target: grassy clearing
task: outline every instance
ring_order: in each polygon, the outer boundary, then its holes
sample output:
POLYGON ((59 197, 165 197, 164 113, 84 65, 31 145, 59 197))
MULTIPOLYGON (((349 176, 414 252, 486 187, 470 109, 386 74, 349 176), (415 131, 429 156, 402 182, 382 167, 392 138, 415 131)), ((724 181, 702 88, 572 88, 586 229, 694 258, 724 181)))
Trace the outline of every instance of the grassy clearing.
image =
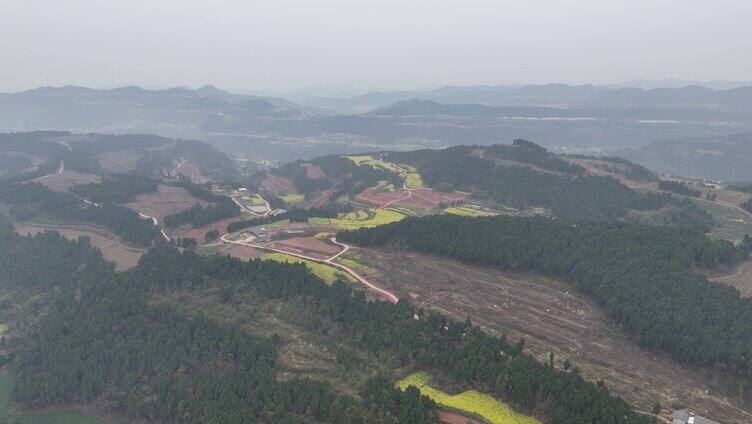
POLYGON ((430 375, 424 372, 417 372, 398 382, 398 387, 403 390, 410 386, 415 386, 424 394, 440 405, 457 410, 480 416, 493 424, 536 424, 540 422, 533 418, 515 412, 505 404, 488 395, 472 390, 456 395, 449 395, 439 390, 429 386, 431 379, 430 375))
POLYGON ((449 214, 473 217, 492 216, 497 215, 497 213, 480 210, 468 207, 451 207, 444 209, 445 213, 449 214))
POLYGON ((376 270, 373 268, 351 259, 347 259, 342 257, 338 257, 335 261, 352 269, 356 271, 367 273, 375 272, 376 270))
POLYGON ((296 193, 285 195, 280 197, 281 200, 288 204, 293 204, 298 203, 304 200, 306 195, 297 193, 296 193))
POLYGON ((393 163, 377 159, 370 155, 361 155, 359 156, 348 156, 347 158, 353 161, 359 166, 365 165, 380 169, 382 169, 399 174, 409 188, 418 188, 425 187, 421 175, 418 173, 416 168, 405 165, 397 165, 393 163))
POLYGON ((396 190, 395 185, 387 181, 379 181, 377 186, 373 187, 376 192, 392 192, 396 190))
POLYGON ((106 424, 102 420, 80 412, 74 411, 65 411, 34 414, 12 415, 10 411, 10 402, 14 379, 13 368, 9 365, 4 368, 0 373, 0 423, 37 424, 106 424))
POLYGON ((352 230, 362 228, 373 227, 401 220, 406 216, 402 213, 387 209, 381 208, 374 208, 376 209, 361 210, 349 213, 343 216, 336 218, 310 218, 309 223, 316 225, 333 225, 339 229, 348 230, 352 230))
POLYGON ((293 256, 274 252, 276 253, 269 253, 262 256, 261 259, 271 260, 289 263, 302 263, 313 273, 321 278, 326 282, 330 284, 339 279, 354 283, 355 281, 350 275, 331 266, 299 258, 293 256))
POLYGON ((265 204, 262 198, 257 194, 255 194, 252 198, 248 199, 250 200, 252 205, 255 206, 261 206, 265 205, 265 204))

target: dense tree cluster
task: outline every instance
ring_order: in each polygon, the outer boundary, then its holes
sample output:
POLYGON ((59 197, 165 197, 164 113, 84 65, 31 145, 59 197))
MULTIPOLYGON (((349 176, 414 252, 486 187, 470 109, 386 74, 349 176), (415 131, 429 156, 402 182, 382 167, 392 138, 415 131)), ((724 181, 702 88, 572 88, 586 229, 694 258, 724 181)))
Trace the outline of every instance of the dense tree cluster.
POLYGON ((24 153, 48 158, 62 154, 67 150, 63 145, 52 140, 64 137, 70 136, 70 133, 61 131, 33 131, 35 132, 11 133, 0 133, 0 150, 24 153))
POLYGON ((315 158, 309 162, 319 167, 325 174, 327 179, 332 180, 332 187, 338 192, 332 196, 333 200, 342 195, 349 194, 356 194, 368 188, 376 185, 381 181, 387 181, 398 187, 402 186, 402 182, 399 175, 390 171, 369 166, 358 166, 350 159, 337 155, 332 155, 315 158))
POLYGON ((622 185, 614 178, 597 176, 572 176, 540 171, 521 166, 502 166, 491 160, 480 158, 473 154, 474 147, 459 146, 440 150, 423 150, 389 153, 389 160, 409 164, 418 168, 425 182, 430 186, 445 190, 471 191, 477 197, 520 208, 541 207, 549 209, 558 217, 566 219, 600 221, 626 218, 628 210, 656 210, 666 205, 671 201, 669 196, 656 193, 639 193, 622 185))
POLYGON ((726 241, 712 240, 689 229, 668 229, 622 223, 570 223, 541 218, 497 217, 475 219, 451 216, 432 216, 423 218, 409 218, 400 222, 374 228, 339 234, 338 239, 368 246, 394 244, 421 251, 450 257, 473 263, 493 265, 509 270, 534 270, 568 279, 579 290, 593 298, 640 340, 642 346, 670 351, 679 360, 707 366, 719 365, 745 375, 752 370, 752 300, 741 298, 736 288, 710 282, 707 278, 691 271, 694 266, 710 268, 737 263, 746 253, 726 241))
POLYGON ((744 209, 751 213, 752 213, 752 199, 746 201, 741 203, 740 206, 744 209))
POLYGON ((72 194, 55 192, 38 183, 10 184, 0 184, 0 202, 10 205, 10 213, 20 220, 27 220, 39 216, 47 219, 70 222, 80 222, 98 225, 110 230, 121 238, 126 243, 139 246, 149 246, 156 240, 161 240, 161 233, 150 220, 143 219, 134 211, 125 207, 107 203, 97 206, 85 204, 72 194))
POLYGON ((716 222, 712 215, 703 209, 695 202, 686 198, 675 202, 657 211, 648 211, 637 215, 635 221, 659 226, 674 227, 682 227, 695 229, 704 233, 710 232, 716 224, 716 222))
POLYGON ((752 193, 752 183, 735 183, 737 184, 732 184, 728 186, 729 189, 745 193, 752 193))
MULTIPOLYGON (((23 290, 22 295, 44 294, 47 311, 41 315, 15 357, 16 379, 12 395, 15 401, 31 406, 40 407, 105 400, 110 411, 141 422, 237 424, 255 422, 294 424, 312 422, 354 424, 434 423, 429 418, 437 416, 433 404, 412 392, 397 397, 398 404, 381 404, 394 399, 372 387, 368 404, 334 390, 326 383, 305 379, 277 380, 275 365, 279 341, 277 337, 263 338, 252 336, 238 326, 221 324, 200 313, 189 315, 172 307, 149 304, 147 296, 151 288, 163 287, 164 277, 172 272, 171 263, 181 262, 181 257, 164 245, 133 272, 118 275, 85 238, 70 242, 53 231, 23 238, 15 234, 8 222, 0 217, 0 269, 0 287, 23 290)), ((324 285, 302 267, 256 262, 244 269, 243 277, 284 280, 288 271, 299 278, 324 285)), ((205 261, 201 261, 189 271, 198 279, 190 282, 206 284, 205 261)))
POLYGON ((292 181, 297 191, 307 195, 329 188, 331 185, 331 181, 326 178, 310 178, 307 174, 307 168, 299 162, 290 162, 273 169, 273 174, 280 176, 289 177, 292 181))
POLYGON ((572 164, 556 156, 551 154, 544 148, 536 144, 526 140, 520 139, 515 139, 511 145, 499 144, 495 144, 484 148, 484 157, 491 159, 500 159, 529 164, 550 171, 576 175, 580 175, 584 174, 584 169, 577 165, 572 164))
POLYGON ((134 201, 137 195, 153 192, 156 192, 158 188, 158 181, 152 179, 138 174, 117 174, 106 177, 100 184, 93 182, 81 185, 73 186, 72 191, 77 195, 88 199, 96 203, 125 203, 134 201))
POLYGON ((28 156, 22 155, 9 154, 4 152, 0 152, 0 177, 5 174, 10 174, 18 172, 23 170, 32 166, 31 160, 28 156))
POLYGON ((228 196, 218 196, 217 202, 204 207, 198 204, 186 210, 165 216, 163 220, 166 226, 173 228, 186 224, 191 225, 194 229, 220 220, 240 216, 240 208, 228 196))
POLYGON ((594 159, 605 163, 603 166, 605 171, 621 175, 631 180, 645 182, 653 182, 658 181, 658 177, 651 171, 645 167, 639 164, 617 156, 607 156, 595 157, 579 154, 566 154, 565 157, 568 157, 580 159, 594 159))
POLYGON ((492 337, 470 323, 453 322, 440 315, 433 314, 414 319, 414 314, 421 314, 403 299, 397 305, 386 302, 368 302, 362 292, 355 291, 346 283, 341 281, 328 285, 308 272, 304 265, 255 260, 244 261, 222 256, 206 258, 187 251, 182 254, 163 248, 153 250, 141 260, 132 284, 137 285, 139 281, 157 288, 170 291, 205 285, 217 280, 235 284, 240 289, 253 289, 263 297, 285 299, 308 298, 307 303, 316 309, 320 315, 343 326, 358 348, 378 353, 395 355, 405 366, 415 366, 425 370, 438 372, 457 382, 492 394, 510 403, 519 410, 534 413, 548 423, 653 423, 653 418, 638 416, 623 400, 611 396, 603 386, 584 381, 577 370, 564 371, 538 362, 520 350, 517 343, 508 343, 504 338, 492 337))
POLYGON ((2 178, 2 181, 11 183, 29 181, 36 179, 55 172, 59 169, 60 161, 56 159, 51 159, 40 164, 36 169, 28 171, 19 172, 7 175, 2 178))
POLYGON ((669 180, 660 180, 658 184, 658 188, 665 191, 669 191, 681 195, 695 197, 699 197, 701 193, 699 190, 692 189, 682 182, 669 180))
POLYGON ((219 196, 206 187, 193 183, 186 175, 180 174, 177 181, 175 185, 181 187, 185 189, 193 196, 201 200, 208 202, 216 202, 219 200, 219 196))

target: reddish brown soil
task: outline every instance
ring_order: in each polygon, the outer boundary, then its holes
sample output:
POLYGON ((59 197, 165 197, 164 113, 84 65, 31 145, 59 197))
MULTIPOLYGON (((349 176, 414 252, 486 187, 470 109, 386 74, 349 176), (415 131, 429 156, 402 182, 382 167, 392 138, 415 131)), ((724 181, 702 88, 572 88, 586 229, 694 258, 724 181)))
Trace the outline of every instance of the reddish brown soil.
POLYGON ((453 412, 447 411, 439 411, 439 418, 440 422, 448 424, 480 424, 480 422, 474 420, 453 412))
POLYGON ((105 259, 115 263, 118 271, 130 268, 136 265, 138 260, 145 251, 145 249, 126 246, 120 242, 116 236, 104 230, 83 225, 28 223, 17 226, 16 230, 20 235, 34 234, 47 230, 55 230, 65 237, 72 240, 85 236, 90 238, 92 245, 100 250, 105 259))
POLYGON ((224 243, 216 247, 218 248, 216 253, 229 255, 237 258, 244 259, 250 259, 257 258, 264 254, 264 252, 249 246, 244 246, 224 243))
POLYGON ((306 167, 306 173, 307 177, 314 179, 318 179, 323 178, 326 176, 322 169, 316 165, 309 163, 304 163, 303 166, 306 167))
POLYGON ((331 197, 335 193, 335 189, 326 189, 321 192, 321 194, 307 202, 306 207, 319 207, 327 203, 331 197))
POLYGON ((345 256, 378 270, 366 276, 379 281, 385 288, 410 297, 415 305, 424 309, 437 311, 459 320, 470 319, 490 333, 505 334, 513 341, 522 337, 526 339, 525 349, 542 361, 547 361, 550 352, 555 353, 557 365, 568 359, 582 371, 583 376, 592 380, 602 379, 613 393, 621 396, 641 410, 649 411, 656 399, 666 406, 678 402, 693 410, 706 412, 705 416, 723 422, 752 423, 752 417, 731 387, 738 387, 740 380, 721 372, 679 364, 667 355, 643 349, 599 308, 588 299, 579 295, 565 283, 538 275, 510 273, 494 269, 468 265, 442 258, 405 252, 390 252, 360 249, 351 249, 345 256))
POLYGON ((295 253, 313 257, 319 259, 327 259, 336 254, 342 249, 338 246, 332 244, 327 241, 311 237, 297 237, 288 239, 266 243, 271 247, 295 253))
POLYGON ((356 198, 360 201, 380 207, 391 204, 401 206, 427 209, 436 207, 441 203, 448 203, 463 201, 467 195, 455 192, 451 193, 440 192, 429 188, 415 189, 411 189, 412 194, 407 198, 408 191, 404 188, 390 192, 378 192, 371 188, 369 188, 358 194, 356 198), (393 201, 403 198, 395 203, 393 201))
POLYGON ((436 191, 432 189, 412 189, 412 194, 410 197, 395 203, 400 206, 420 208, 432 208, 437 206, 441 203, 449 203, 463 201, 467 195, 460 193, 448 193, 436 191))
POLYGON ((259 186, 261 190, 274 195, 280 196, 295 193, 295 188, 292 180, 288 177, 269 176, 261 182, 259 186))
POLYGON ((214 229, 217 229, 221 235, 227 233, 227 227, 231 222, 235 222, 240 220, 239 216, 218 221, 199 228, 181 227, 174 231, 169 235, 173 238, 195 238, 198 243, 200 244, 204 243, 206 233, 214 229))
POLYGON ((97 183, 101 182, 100 176, 92 174, 86 174, 65 169, 61 174, 52 174, 43 179, 39 180, 39 182, 52 190, 60 192, 68 192, 72 186, 86 184, 92 182, 97 183))
POLYGON ((197 203, 205 207, 207 203, 194 197, 182 187, 177 187, 160 185, 157 192, 140 195, 136 197, 136 201, 125 204, 125 206, 149 216, 153 217, 161 221, 164 216, 182 211, 190 208, 197 203))
POLYGON ((408 194, 406 190, 402 189, 391 192, 378 192, 371 188, 369 188, 360 193, 356 197, 357 200, 380 207, 393 202, 407 195, 408 194))

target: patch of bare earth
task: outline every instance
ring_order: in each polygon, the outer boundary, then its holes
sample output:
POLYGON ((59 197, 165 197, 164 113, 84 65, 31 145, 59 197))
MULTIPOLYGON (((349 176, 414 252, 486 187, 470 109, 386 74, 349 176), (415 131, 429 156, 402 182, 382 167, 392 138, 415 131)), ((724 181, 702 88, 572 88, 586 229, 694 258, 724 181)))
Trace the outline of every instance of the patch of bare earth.
POLYGON ((47 230, 55 230, 68 239, 74 240, 80 237, 87 237, 91 240, 91 244, 100 250, 105 259, 115 263, 118 271, 134 267, 145 250, 145 249, 127 246, 120 242, 116 236, 104 230, 83 225, 54 224, 38 223, 25 223, 18 226, 16 230, 20 235, 35 234, 47 230))
POLYGON ((135 201, 125 204, 125 206, 149 216, 156 218, 161 221, 164 216, 182 211, 190 208, 197 203, 205 207, 207 203, 192 196, 188 191, 181 187, 159 185, 157 192, 144 194, 137 196, 135 201))
POLYGON ((396 205, 400 206, 427 209, 436 207, 442 203, 449 203, 458 202, 464 200, 467 195, 456 192, 451 193, 441 192, 428 188, 411 189, 408 197, 408 191, 404 188, 390 192, 386 191, 382 192, 369 188, 360 193, 356 197, 357 200, 379 207, 387 205, 396 205))
POLYGON ((331 197, 336 191, 333 189, 327 189, 322 191, 319 195, 306 202, 307 203, 306 207, 320 207, 328 202, 331 197))
POLYGON ((739 291, 742 297, 752 297, 752 260, 743 262, 732 269, 730 273, 718 276, 711 276, 710 279, 715 282, 729 285, 737 288, 739 291))
POLYGON ((275 195, 281 196, 297 192, 291 179, 287 177, 269 176, 261 182, 259 186, 262 191, 275 195))
POLYGON ((307 177, 314 179, 318 179, 326 177, 325 176, 325 174, 321 168, 316 165, 309 163, 305 163, 301 164, 306 168, 306 173, 307 177))
POLYGON ((327 259, 338 253, 342 248, 327 241, 313 237, 296 237, 272 242, 264 244, 269 247, 320 259, 327 259))
POLYGON ((227 234, 227 225, 233 222, 239 221, 241 217, 235 217, 222 220, 197 228, 192 228, 187 226, 180 227, 170 233, 171 238, 194 238, 200 244, 204 243, 205 239, 206 233, 214 229, 218 230, 220 234, 227 234))
POLYGON ((603 379, 612 392, 624 398, 638 409, 649 412, 656 399, 664 405, 680 404, 721 422, 752 423, 752 417, 732 389, 741 385, 741 381, 720 372, 678 364, 667 355, 642 349, 598 307, 563 282, 529 273, 511 273, 489 268, 467 265, 443 258, 405 252, 391 252, 353 248, 345 256, 377 270, 369 275, 390 290, 396 290, 402 297, 409 296, 414 304, 426 310, 438 311, 459 320, 469 318, 491 334, 506 334, 512 341, 525 337, 525 349, 542 361, 547 361, 550 352, 555 354, 559 365, 566 358, 580 368, 584 377, 593 380, 603 379))
POLYGON ((52 174, 43 179, 39 180, 39 182, 52 190, 59 192, 68 192, 72 186, 85 184, 93 182, 93 183, 97 183, 101 182, 101 177, 94 174, 81 173, 65 169, 61 174, 52 174))
POLYGON ((210 178, 207 177, 202 174, 198 163, 193 160, 187 160, 181 163, 176 169, 176 172, 180 173, 188 177, 193 183, 198 184, 204 184, 210 182, 210 178))

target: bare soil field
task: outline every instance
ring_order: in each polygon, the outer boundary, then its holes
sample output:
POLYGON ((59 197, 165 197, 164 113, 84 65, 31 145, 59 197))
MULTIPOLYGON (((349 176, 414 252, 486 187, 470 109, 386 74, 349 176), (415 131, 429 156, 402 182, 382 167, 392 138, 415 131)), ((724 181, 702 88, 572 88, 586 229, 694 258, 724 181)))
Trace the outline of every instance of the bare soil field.
POLYGON ((288 177, 269 176, 261 182, 259 186, 261 190, 279 196, 295 193, 296 191, 295 187, 291 179, 288 177))
POLYGON ((115 151, 102 154, 98 156, 99 163, 103 170, 112 173, 126 173, 135 170, 138 157, 134 152, 126 151, 115 151))
POLYGON ((125 204, 125 206, 149 216, 156 218, 161 221, 164 216, 182 211, 190 208, 197 203, 205 207, 207 203, 192 196, 188 191, 181 187, 160 185, 157 192, 144 194, 137 196, 136 201, 125 204))
POLYGON ((307 203, 306 207, 319 207, 327 203, 331 197, 335 193, 335 189, 327 189, 322 191, 320 195, 311 199, 312 200, 305 202, 307 203))
POLYGON ((395 203, 399 206, 421 208, 432 208, 436 207, 441 203, 449 203, 462 201, 466 198, 465 194, 455 192, 451 193, 440 192, 432 189, 422 188, 418 189, 412 189, 412 194, 410 197, 395 203))
POLYGON ((204 243, 206 233, 214 229, 217 229, 221 235, 227 233, 227 226, 232 222, 240 221, 241 217, 234 217, 218 221, 199 228, 191 228, 188 226, 178 228, 170 233, 171 232, 167 231, 171 238, 195 238, 199 245, 204 243))
POLYGON ((464 416, 453 412, 447 411, 439 411, 439 421, 446 424, 481 424, 480 422, 473 419, 468 418, 464 416))
POLYGON ((73 240, 83 236, 90 238, 91 244, 99 249, 107 260, 114 262, 118 271, 133 267, 137 264, 138 260, 145 251, 145 249, 127 246, 121 243, 116 236, 104 230, 83 225, 53 224, 31 223, 23 223, 16 228, 17 232, 22 235, 33 234, 47 230, 54 230, 58 232, 63 236, 69 239, 73 240))
POLYGON ((207 247, 205 249, 211 249, 211 251, 206 251, 212 254, 220 254, 227 255, 241 259, 253 259, 262 256, 265 252, 262 251, 249 246, 245 246, 233 244, 222 243, 215 246, 207 247))
POLYGON ((314 237, 296 237, 288 239, 264 243, 270 247, 294 253, 301 254, 319 259, 326 259, 338 253, 342 248, 324 240, 314 237))
POLYGON ((368 274, 386 288, 410 297, 413 303, 426 310, 435 310, 459 320, 470 319, 490 333, 505 334, 513 341, 525 337, 525 350, 545 362, 552 351, 559 365, 567 358, 582 371, 583 376, 592 380, 603 379, 610 389, 643 411, 649 411, 656 399, 662 404, 688 407, 721 422, 752 423, 752 415, 746 410, 732 388, 739 385, 740 381, 716 371, 682 365, 663 354, 643 349, 599 308, 588 299, 575 293, 568 285, 553 279, 527 273, 508 273, 495 269, 471 266, 447 259, 407 252, 391 252, 353 248, 343 256, 377 270, 368 274))
POLYGON ((446 193, 427 188, 423 188, 411 189, 412 194, 407 198, 408 191, 404 188, 390 192, 380 192, 372 188, 368 188, 356 196, 357 200, 379 207, 387 205, 393 205, 423 209, 427 209, 436 207, 441 203, 448 203, 461 201, 465 199, 466 195, 461 193, 446 193), (396 202, 394 202, 399 199, 403 199, 396 202))
POLYGON ((316 165, 309 163, 304 163, 302 164, 306 169, 306 173, 307 177, 314 179, 318 179, 323 178, 326 176, 322 169, 316 165))
POLYGON ((101 177, 97 175, 81 173, 65 169, 61 174, 53 173, 39 182, 52 190, 60 192, 68 192, 71 187, 77 185, 86 184, 92 182, 97 183, 101 182, 101 177))
POLYGON ((711 281, 724 284, 730 285, 738 289, 742 297, 752 297, 752 260, 748 260, 738 265, 729 273, 723 275, 710 277, 711 281))
POLYGON ((191 160, 187 160, 183 162, 176 168, 176 172, 181 173, 188 177, 193 183, 198 184, 204 184, 210 181, 210 178, 206 177, 201 173, 199 165, 195 161, 191 160))

